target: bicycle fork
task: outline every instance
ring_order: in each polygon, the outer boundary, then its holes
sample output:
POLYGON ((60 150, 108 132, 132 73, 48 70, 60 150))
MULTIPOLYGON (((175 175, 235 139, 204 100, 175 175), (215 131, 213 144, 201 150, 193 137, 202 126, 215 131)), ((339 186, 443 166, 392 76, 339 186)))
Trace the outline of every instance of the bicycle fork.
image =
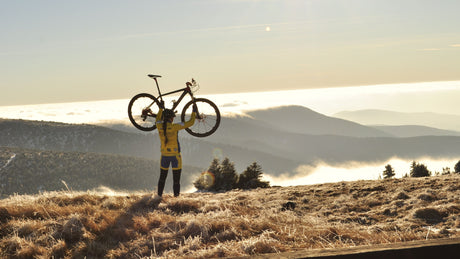
POLYGON ((196 80, 192 79, 192 83, 190 83, 191 82, 186 82, 187 89, 191 97, 193 103, 192 106, 192 111, 195 111, 196 115, 196 119, 202 119, 198 110, 198 108, 196 104, 196 98, 195 98, 191 89, 192 84, 193 83, 195 83, 195 81, 196 80))
POLYGON ((196 105, 196 101, 194 100, 196 100, 193 96, 192 94, 193 105, 192 103, 192 111, 195 111, 196 115, 196 119, 200 119, 199 120, 203 119, 203 118, 200 114, 198 110, 198 106, 196 105))

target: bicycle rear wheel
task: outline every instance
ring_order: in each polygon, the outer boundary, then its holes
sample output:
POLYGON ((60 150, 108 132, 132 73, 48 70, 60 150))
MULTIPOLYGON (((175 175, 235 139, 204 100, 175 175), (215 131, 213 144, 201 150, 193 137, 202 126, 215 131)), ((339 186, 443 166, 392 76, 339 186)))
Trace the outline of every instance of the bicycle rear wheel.
POLYGON ((157 129, 155 124, 156 120, 156 116, 159 110, 159 102, 155 97, 150 94, 146 93, 142 93, 133 97, 130 101, 128 107, 128 115, 130 120, 135 127, 143 131, 151 131, 157 129))
MULTIPOLYGON (((217 106, 211 101, 207 99, 203 98, 197 98, 195 100, 199 113, 196 118, 194 125, 190 127, 185 129, 188 133, 196 137, 204 137, 208 136, 212 134, 216 131, 219 126, 221 118, 219 110, 217 106)), ((193 109, 193 101, 189 101, 184 107, 182 111, 181 117, 181 121, 184 122, 189 120, 193 109)))

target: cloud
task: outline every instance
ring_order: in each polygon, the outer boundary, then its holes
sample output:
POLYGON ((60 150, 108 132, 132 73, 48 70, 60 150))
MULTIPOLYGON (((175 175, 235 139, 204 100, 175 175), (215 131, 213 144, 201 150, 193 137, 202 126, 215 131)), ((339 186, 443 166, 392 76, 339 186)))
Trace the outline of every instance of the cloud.
POLYGON ((460 44, 451 44, 453 45, 448 45, 451 47, 460 47, 460 44))

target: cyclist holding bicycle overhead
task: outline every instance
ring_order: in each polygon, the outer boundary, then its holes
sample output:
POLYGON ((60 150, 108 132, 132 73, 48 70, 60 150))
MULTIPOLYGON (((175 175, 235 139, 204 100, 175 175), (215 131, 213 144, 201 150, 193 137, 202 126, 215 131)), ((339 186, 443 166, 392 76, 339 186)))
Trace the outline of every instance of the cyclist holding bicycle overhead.
POLYGON ((180 150, 180 145, 178 139, 178 131, 190 127, 194 125, 196 114, 196 108, 194 105, 190 120, 184 123, 173 123, 175 115, 173 110, 161 108, 156 117, 156 125, 158 130, 161 143, 161 154, 160 175, 158 183, 158 196, 162 196, 169 168, 171 165, 173 174, 173 186, 174 196, 178 197, 180 193, 180 179, 182 166, 182 162, 180 150))

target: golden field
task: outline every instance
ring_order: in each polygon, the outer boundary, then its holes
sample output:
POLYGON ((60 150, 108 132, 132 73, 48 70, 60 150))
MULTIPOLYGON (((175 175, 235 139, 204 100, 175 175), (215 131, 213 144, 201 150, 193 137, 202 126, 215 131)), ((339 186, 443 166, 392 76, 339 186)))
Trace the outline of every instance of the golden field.
POLYGON ((83 192, 48 192, 37 195, 16 195, 0 200, 0 257, 5 258, 205 258, 229 256, 240 256, 321 248, 325 249, 366 245, 395 243, 416 240, 459 237, 460 223, 460 174, 442 176, 333 183, 287 187, 274 187, 247 191, 237 190, 224 193, 184 193, 177 199, 166 193, 161 200, 152 193, 132 192, 123 193, 106 190, 83 192))

